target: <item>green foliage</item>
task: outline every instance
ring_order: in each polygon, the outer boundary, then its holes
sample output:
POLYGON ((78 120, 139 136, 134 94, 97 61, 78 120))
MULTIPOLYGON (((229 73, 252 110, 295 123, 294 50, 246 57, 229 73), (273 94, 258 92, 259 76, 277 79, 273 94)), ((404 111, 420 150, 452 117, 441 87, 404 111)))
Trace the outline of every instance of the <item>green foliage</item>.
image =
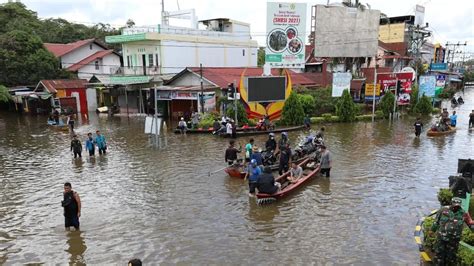
MULTIPOLYGON (((238 124, 240 125, 242 125, 249 122, 248 121, 247 113, 244 106, 243 105, 239 100, 237 104, 237 108, 238 124)), ((233 102, 231 103, 233 104, 229 104, 227 108, 226 114, 229 118, 233 119, 235 118, 235 114, 233 102)))
POLYGON ((292 92, 288 98, 285 102, 282 112, 281 124, 285 125, 299 125, 303 124, 304 116, 304 111, 303 106, 296 92, 292 92))
POLYGON ((308 94, 298 94, 298 99, 301 103, 305 114, 307 115, 311 115, 314 113, 315 107, 315 100, 313 96, 308 94))
POLYGON ((437 196, 438 200, 439 201, 441 206, 446 206, 451 205, 451 200, 453 196, 453 195, 452 191, 448 188, 440 188, 440 189, 437 196))
POLYGON ((199 123, 198 124, 198 128, 207 128, 205 129, 212 127, 215 120, 216 118, 219 122, 219 115, 213 112, 209 113, 207 113, 203 114, 199 123))
POLYGON ((320 88, 312 90, 302 90, 302 94, 307 94, 313 96, 314 102, 314 108, 313 115, 319 115, 325 113, 331 112, 335 112, 336 108, 335 107, 337 102, 337 98, 333 98, 331 94, 332 90, 330 86, 325 88, 320 88))
POLYGON ((12 96, 9 94, 8 90, 5 86, 1 85, 0 86, 0 103, 3 102, 8 102, 12 100, 12 96))
POLYGON ((474 195, 471 195, 469 207, 469 214, 472 216, 470 217, 474 217, 474 195))
POLYGON ((435 114, 439 114, 441 112, 440 108, 432 108, 432 112, 430 113, 435 114))
POLYGON ((262 67, 265 63, 265 47, 260 47, 257 52, 257 63, 258 67, 262 67))
POLYGON ((420 101, 416 104, 415 109, 414 107, 416 113, 419 113, 425 115, 431 114, 433 109, 432 105, 431 98, 426 96, 423 93, 423 95, 420 99, 420 101))
POLYGON ((436 232, 435 232, 431 230, 432 226, 435 221, 435 217, 434 216, 430 216, 425 219, 423 223, 423 236, 424 234, 423 245, 424 247, 429 250, 433 250, 436 240, 436 232))
POLYGON ((395 98, 394 94, 389 91, 390 92, 385 93, 385 94, 381 99, 379 105, 380 110, 383 112, 384 117, 389 117, 389 116, 393 111, 395 102, 395 98))
POLYGON ((366 113, 366 104, 362 103, 355 103, 355 108, 357 116, 358 115, 364 115, 362 114, 366 113))
POLYGON ((383 118, 385 117, 383 111, 381 110, 376 110, 375 113, 375 117, 378 118, 383 118))
POLYGON ((419 90, 417 85, 413 85, 412 90, 410 94, 410 106, 412 111, 414 111, 414 108, 418 102, 418 96, 419 90))
POLYGON ((355 120, 355 117, 357 113, 356 107, 351 96, 349 92, 349 90, 344 90, 342 95, 339 99, 336 105, 336 115, 344 122, 351 122, 355 120))
MULTIPOLYGON (((457 252, 458 262, 462 265, 474 265, 474 252, 469 249, 468 248, 461 245, 459 245, 458 254, 457 252)), ((472 232, 472 230, 468 228, 464 228, 463 233, 462 231, 461 241, 462 241, 471 246, 474 246, 474 232, 472 232)))
POLYGON ((252 127, 252 126, 256 126, 257 124, 257 120, 255 119, 248 119, 248 125, 252 127))
POLYGON ((445 88, 438 96, 439 98, 444 99, 450 99, 455 95, 456 91, 456 89, 454 88, 445 88))
POLYGON ((371 121, 372 119, 372 115, 370 114, 366 114, 368 115, 360 115, 356 116, 356 121, 371 121))

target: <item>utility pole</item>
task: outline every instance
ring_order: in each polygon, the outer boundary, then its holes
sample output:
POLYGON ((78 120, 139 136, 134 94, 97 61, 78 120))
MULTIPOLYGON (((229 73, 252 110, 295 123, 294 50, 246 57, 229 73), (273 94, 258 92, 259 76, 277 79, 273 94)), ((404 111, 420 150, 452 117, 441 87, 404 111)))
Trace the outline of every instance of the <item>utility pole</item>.
POLYGON ((204 94, 203 85, 202 68, 202 64, 200 64, 200 82, 201 92, 200 99, 201 109, 201 113, 204 114, 204 94))
POLYGON ((234 80, 234 99, 235 115, 235 125, 237 128, 238 124, 238 117, 237 113, 238 111, 237 102, 237 98, 238 92, 237 91, 236 80, 234 80))
POLYGON ((409 25, 409 29, 410 42, 409 51, 412 57, 414 57, 415 73, 415 82, 417 85, 418 81, 418 68, 417 70, 418 61, 420 58, 420 51, 427 37, 431 36, 431 32, 426 29, 430 26, 427 22, 425 26, 415 25, 409 25))

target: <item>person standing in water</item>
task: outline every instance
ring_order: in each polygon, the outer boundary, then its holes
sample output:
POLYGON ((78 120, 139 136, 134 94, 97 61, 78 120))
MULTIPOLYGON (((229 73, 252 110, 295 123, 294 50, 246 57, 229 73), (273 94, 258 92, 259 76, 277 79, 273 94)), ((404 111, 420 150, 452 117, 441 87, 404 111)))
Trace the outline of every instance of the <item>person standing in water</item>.
POLYGON ((415 133, 416 137, 419 137, 421 133, 423 127, 423 123, 422 123, 420 118, 417 118, 416 122, 414 124, 415 129, 415 133))
POLYGON ((87 135, 88 137, 85 143, 85 147, 88 152, 89 152, 89 156, 94 156, 95 154, 95 145, 94 140, 92 136, 92 133, 88 133, 87 135))
POLYGON ((107 146, 105 138, 100 132, 98 129, 96 132, 95 144, 96 142, 98 149, 100 155, 104 154, 104 155, 106 154, 107 146))
POLYGON ((64 183, 64 188, 62 206, 64 209, 65 223, 65 227, 68 231, 72 225, 76 230, 79 230, 80 223, 79 222, 79 218, 81 215, 81 201, 78 193, 72 190, 72 185, 68 182, 64 183))
POLYGON ((70 150, 73 152, 75 160, 76 159, 78 155, 80 159, 81 158, 82 148, 81 142, 78 140, 77 135, 73 135, 73 138, 71 142, 70 150))

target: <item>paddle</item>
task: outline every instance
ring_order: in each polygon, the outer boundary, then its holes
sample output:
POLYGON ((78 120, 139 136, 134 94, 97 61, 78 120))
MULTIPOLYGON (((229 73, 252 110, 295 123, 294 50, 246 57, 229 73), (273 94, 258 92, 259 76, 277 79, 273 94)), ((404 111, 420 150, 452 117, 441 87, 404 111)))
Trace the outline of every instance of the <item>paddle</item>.
POLYGON ((227 168, 229 166, 225 166, 227 167, 224 167, 215 171, 211 172, 208 173, 208 176, 212 176, 211 175, 221 171, 227 168))

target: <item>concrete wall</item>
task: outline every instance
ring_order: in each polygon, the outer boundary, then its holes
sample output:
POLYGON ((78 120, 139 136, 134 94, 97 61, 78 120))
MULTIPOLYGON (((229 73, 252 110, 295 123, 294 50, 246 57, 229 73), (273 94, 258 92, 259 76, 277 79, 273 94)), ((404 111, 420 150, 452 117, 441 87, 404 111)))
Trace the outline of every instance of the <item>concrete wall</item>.
POLYGON ((96 110, 98 106, 97 103, 97 93, 95 88, 90 88, 86 89, 87 107, 88 111, 91 112, 96 110))

